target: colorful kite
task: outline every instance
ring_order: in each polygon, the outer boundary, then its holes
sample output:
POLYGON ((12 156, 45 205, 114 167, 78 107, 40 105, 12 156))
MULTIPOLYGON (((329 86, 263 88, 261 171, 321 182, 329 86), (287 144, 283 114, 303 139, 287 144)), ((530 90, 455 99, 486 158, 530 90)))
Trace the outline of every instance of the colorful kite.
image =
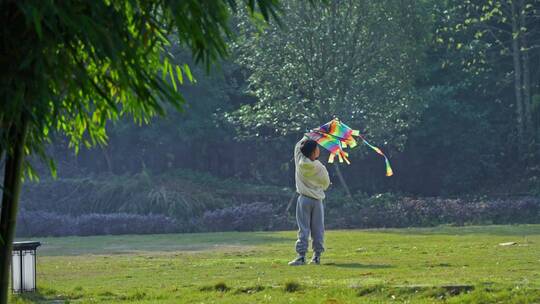
POLYGON ((336 118, 331 121, 305 134, 310 138, 315 141, 324 148, 328 150, 330 154, 328 162, 333 163, 336 155, 341 163, 344 161, 349 165, 348 154, 343 149, 348 147, 353 148, 358 145, 354 136, 358 137, 369 147, 379 154, 384 157, 386 166, 386 176, 392 176, 393 172, 388 159, 384 153, 378 148, 372 145, 360 134, 358 130, 353 130, 336 118))

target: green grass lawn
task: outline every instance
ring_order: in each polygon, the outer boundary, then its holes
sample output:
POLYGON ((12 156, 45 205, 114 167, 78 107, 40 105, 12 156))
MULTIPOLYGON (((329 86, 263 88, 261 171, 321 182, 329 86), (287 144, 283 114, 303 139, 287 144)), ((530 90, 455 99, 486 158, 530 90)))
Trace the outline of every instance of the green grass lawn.
POLYGON ((400 229, 328 231, 326 237, 327 251, 323 257, 321 266, 289 267, 286 263, 294 257, 295 232, 220 233, 163 235, 41 238, 43 245, 38 252, 38 281, 39 293, 32 296, 12 297, 12 303, 50 302, 55 303, 388 303, 540 303, 540 225, 520 225, 516 226, 444 227, 424 229, 400 229), (511 246, 499 246, 504 242, 518 242, 511 246))

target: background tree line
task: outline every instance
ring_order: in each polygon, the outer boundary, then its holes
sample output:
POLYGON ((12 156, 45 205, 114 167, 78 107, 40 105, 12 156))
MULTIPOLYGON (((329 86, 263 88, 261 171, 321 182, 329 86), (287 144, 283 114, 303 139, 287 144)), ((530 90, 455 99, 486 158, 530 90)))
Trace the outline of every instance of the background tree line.
MULTIPOLYGON (((238 12, 231 23, 238 39, 228 42, 232 55, 207 72, 206 67, 195 65, 190 52, 174 40, 166 49, 172 65, 189 66, 194 80, 177 84, 185 99, 182 112, 175 112, 172 105, 162 105, 169 115, 159 119, 149 117, 149 124, 133 125, 129 116, 107 125, 108 145, 95 148, 82 147, 76 156, 70 148, 70 137, 52 132, 53 139, 44 152, 57 160, 59 179, 26 184, 22 196, 21 235, 43 235, 121 233, 126 222, 136 222, 136 233, 156 232, 153 227, 167 227, 167 231, 197 231, 237 229, 291 229, 290 204, 294 202, 292 148, 304 131, 337 116, 364 133, 371 142, 383 148, 391 158, 396 176, 385 178, 383 160, 363 145, 352 150, 351 165, 332 166, 330 171, 334 182, 327 201, 332 227, 377 227, 391 225, 433 225, 443 223, 497 223, 538 221, 538 200, 515 196, 537 196, 540 192, 538 150, 538 108, 540 51, 538 47, 538 1, 507 2, 413 1, 386 0, 381 2, 357 1, 332 1, 326 6, 312 6, 296 0, 284 3, 281 24, 250 23, 247 13, 238 12), (504 15, 513 12, 515 21, 526 25, 512 36, 512 20, 504 15), (458 197, 454 200, 410 199, 429 196, 458 197), (527 125, 525 102, 529 103, 532 124, 527 125), (42 226, 27 225, 32 217, 41 218, 42 226), (519 58, 517 67, 512 49, 516 50, 519 58), (48 225, 57 221, 66 225, 48 225), (104 231, 90 227, 108 227, 104 231)), ((44 177, 48 168, 36 159, 31 162, 44 177)))
MULTIPOLYGON (((369 139, 389 153, 397 175, 385 179, 382 161, 362 145, 353 151, 351 166, 340 167, 351 193, 395 192, 415 195, 508 194, 538 192, 538 140, 540 88, 539 10, 540 1, 389 1, 375 2, 363 1, 331 1, 328 6, 311 6, 300 1, 286 2, 282 20, 283 30, 273 23, 262 28, 245 21, 245 16, 237 15, 239 39, 232 45, 233 55, 208 76, 202 68, 192 70, 197 83, 182 85, 187 102, 186 111, 140 127, 121 120, 109 128, 110 144, 100 149, 84 150, 76 157, 67 152, 60 137, 51 148, 61 160, 60 176, 109 173, 120 175, 137 173, 146 170, 156 173, 182 168, 206 172, 224 178, 240 178, 251 183, 290 186, 293 180, 290 150, 303 131, 337 116, 366 134, 369 139)), ((190 55, 179 47, 172 47, 177 63, 189 62, 190 55)))
POLYGON ((56 135, 47 152, 57 160, 59 180, 27 184, 22 199, 20 235, 48 235, 125 233, 124 223, 133 222, 131 233, 146 233, 182 231, 293 229, 294 177, 292 147, 305 131, 337 116, 363 133, 390 156, 396 174, 390 178, 384 177, 384 161, 362 144, 351 152, 352 165, 329 166, 333 184, 327 202, 329 227, 353 227, 426 226, 447 223, 465 224, 514 223, 536 222, 540 221, 538 140, 539 62, 538 1, 487 2, 387 0, 383 1, 331 1, 325 6, 313 6, 297 0, 284 3, 281 24, 252 23, 246 13, 238 12, 232 25, 238 39, 229 42, 232 56, 207 72, 205 68, 194 65, 190 52, 174 42, 166 48, 172 64, 188 64, 195 80, 178 85, 186 101, 180 114, 166 105, 168 116, 158 119, 150 118, 150 124, 133 125, 128 117, 107 125, 109 145, 90 149, 82 147, 77 156, 69 149, 69 138, 56 135), (42 225, 29 225, 31 218, 39 218, 42 225), (521 26, 513 33, 512 16, 521 26))
POLYGON ((371 142, 388 152, 396 175, 386 179, 382 160, 363 146, 352 151, 352 166, 336 165, 331 176, 336 182, 328 198, 329 227, 372 227, 480 223, 540 222, 540 201, 532 196, 540 195, 540 112, 540 0, 394 0, 372 1, 332 0, 322 3, 297 0, 217 1, 22 1, 0 0, 2 38, 0 42, 0 160, 4 171, 0 227, 0 303, 6 303, 10 255, 23 176, 33 178, 50 170, 55 176, 57 159, 59 180, 27 184, 22 197, 21 219, 40 219, 45 230, 57 226, 75 228, 61 232, 31 230, 36 226, 19 226, 20 235, 49 235, 113 233, 149 233, 183 231, 266 229, 289 229, 290 205, 294 202, 292 148, 303 132, 337 116, 366 135, 371 142), (456 196, 460 199, 429 198, 425 196, 456 196), (170 113, 163 121, 155 117, 170 113), (99 232, 88 228, 103 227, 99 232), (204 67, 192 69, 199 62, 204 67))

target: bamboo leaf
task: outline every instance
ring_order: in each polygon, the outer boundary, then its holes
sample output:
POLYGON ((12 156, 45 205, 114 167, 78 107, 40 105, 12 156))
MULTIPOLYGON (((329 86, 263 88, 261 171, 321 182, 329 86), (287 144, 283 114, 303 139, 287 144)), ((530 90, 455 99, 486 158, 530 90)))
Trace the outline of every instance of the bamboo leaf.
POLYGON ((183 84, 183 77, 181 69, 177 64, 175 67, 176 69, 176 73, 178 80, 180 84, 183 84))
POLYGON ((190 82, 195 83, 196 83, 196 81, 193 77, 190 69, 188 65, 186 64, 184 64, 183 67, 183 69, 190 82))
POLYGON ((173 70, 172 65, 169 65, 169 72, 170 80, 172 84, 175 91, 177 91, 176 79, 175 81, 175 79, 173 70))
POLYGON ((34 7, 32 7, 32 15, 33 19, 34 27, 39 38, 40 39, 44 38, 43 37, 41 23, 41 17, 39 11, 34 7))

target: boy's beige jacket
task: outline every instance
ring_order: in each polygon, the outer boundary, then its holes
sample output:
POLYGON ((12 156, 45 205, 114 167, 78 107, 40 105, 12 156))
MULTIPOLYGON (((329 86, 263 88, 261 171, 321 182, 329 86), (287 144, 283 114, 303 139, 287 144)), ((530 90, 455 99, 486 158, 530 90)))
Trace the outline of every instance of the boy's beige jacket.
POLYGON ((295 171, 296 189, 299 194, 322 201, 325 197, 324 191, 328 189, 330 182, 328 171, 322 163, 318 160, 313 161, 303 155, 300 150, 302 142, 309 138, 305 137, 296 144, 294 149, 295 167, 295 171))

